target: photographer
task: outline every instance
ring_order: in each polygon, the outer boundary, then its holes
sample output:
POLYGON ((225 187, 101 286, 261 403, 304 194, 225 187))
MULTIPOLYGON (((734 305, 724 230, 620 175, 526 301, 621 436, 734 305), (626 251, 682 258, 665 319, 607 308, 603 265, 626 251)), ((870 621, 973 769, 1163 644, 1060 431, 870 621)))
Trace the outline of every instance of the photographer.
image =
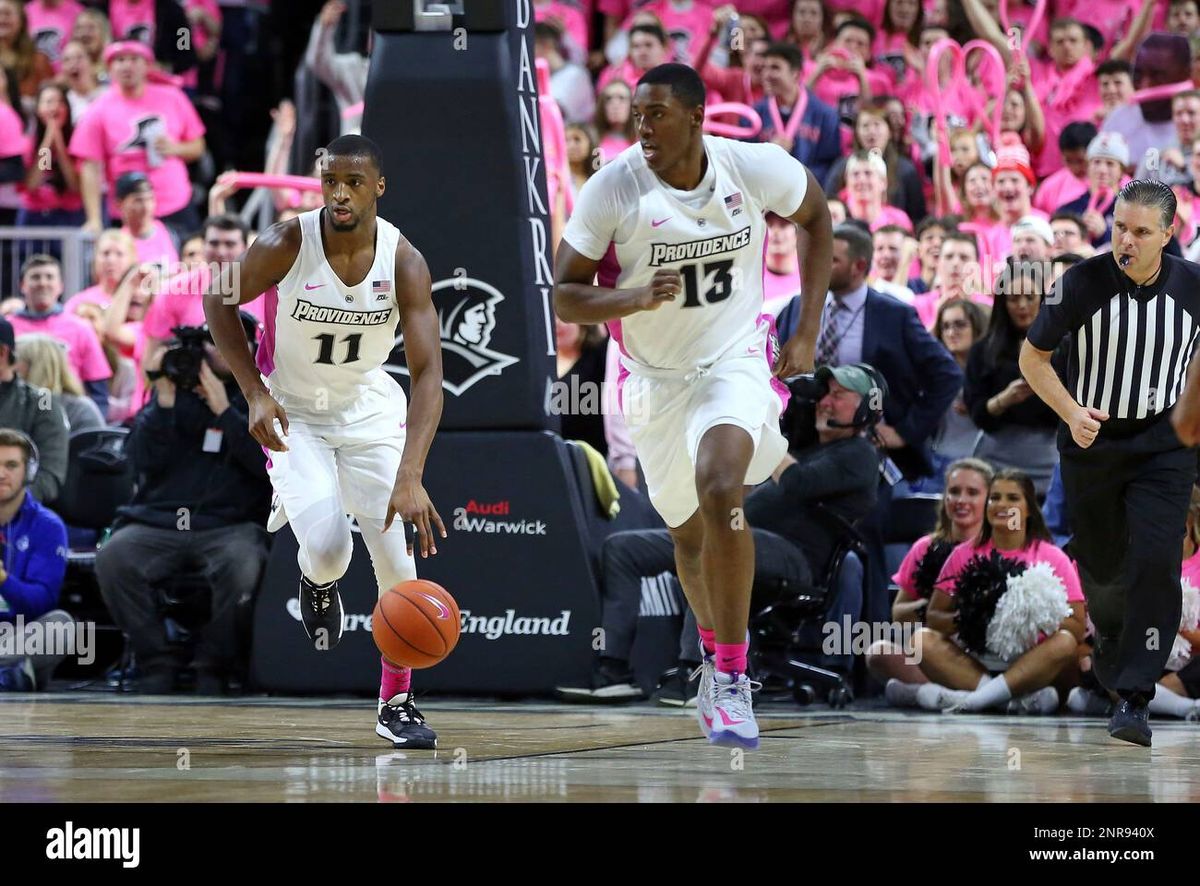
MULTIPOLYGON (((176 340, 148 366, 154 389, 152 398, 136 417, 128 446, 140 481, 133 503, 120 509, 113 534, 97 555, 96 569, 102 595, 117 624, 128 634, 141 664, 141 691, 160 693, 173 691, 176 672, 184 663, 176 659, 159 612, 158 589, 172 577, 187 571, 202 571, 212 592, 211 619, 201 634, 195 652, 198 691, 209 695, 221 691, 223 677, 239 664, 235 612, 254 597, 265 565, 268 549, 265 522, 271 495, 263 451, 248 432, 247 407, 227 365, 202 327, 176 327, 176 340)), ((249 340, 254 324, 244 315, 249 340)))
MULTIPOLYGON (((813 376, 799 376, 791 385, 795 401, 784 419, 791 449, 768 480, 745 499, 745 514, 732 517, 754 533, 755 579, 751 608, 754 613, 773 602, 772 593, 785 586, 793 591, 814 586, 814 576, 824 571, 838 539, 836 529, 817 511, 825 511, 853 525, 874 507, 879 479, 879 454, 868 437, 881 417, 886 388, 881 376, 866 363, 837 367, 821 366, 813 376)), ((642 577, 675 570, 673 546, 667 530, 638 530, 613 534, 604 542, 600 580, 604 645, 589 687, 559 687, 559 696, 567 700, 623 701, 640 696, 629 666, 639 608, 642 577)), ((663 688, 663 703, 690 704, 696 686, 686 687, 687 663, 700 660, 694 644, 695 633, 686 623, 676 686, 663 688)), ((844 599, 839 593, 826 612, 827 620, 840 623, 843 613, 858 619, 863 599, 844 599)))

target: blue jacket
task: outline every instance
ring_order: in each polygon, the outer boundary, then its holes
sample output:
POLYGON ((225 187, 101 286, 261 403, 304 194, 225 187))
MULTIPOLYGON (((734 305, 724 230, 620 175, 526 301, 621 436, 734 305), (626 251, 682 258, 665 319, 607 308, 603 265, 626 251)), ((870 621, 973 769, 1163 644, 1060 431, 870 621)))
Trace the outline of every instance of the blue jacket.
MULTIPOLYGON (((790 154, 811 170, 819 186, 823 184, 834 162, 842 156, 840 121, 836 110, 816 97, 810 90, 808 94, 808 101, 790 154)), ((763 129, 759 136, 760 140, 767 141, 773 134, 773 127, 767 98, 753 105, 763 122, 763 129)), ((789 119, 784 118, 785 126, 789 119)))
MULTIPOLYGON (((928 461, 928 441, 963 386, 963 372, 950 354, 920 322, 914 308, 892 297, 868 288, 864 312, 862 361, 871 365, 882 374, 888 385, 888 394, 884 404, 885 421, 905 440, 912 454, 924 462, 928 461)), ((777 325, 781 342, 786 341, 794 332, 799 319, 800 304, 798 295, 781 312, 777 325)))
POLYGON ((0 526, 0 535, 3 539, 3 559, 7 578, 0 586, 0 621, 13 622, 19 614, 27 620, 42 616, 57 606, 66 570, 68 546, 66 527, 58 516, 40 503, 26 489, 24 501, 11 523, 0 526))

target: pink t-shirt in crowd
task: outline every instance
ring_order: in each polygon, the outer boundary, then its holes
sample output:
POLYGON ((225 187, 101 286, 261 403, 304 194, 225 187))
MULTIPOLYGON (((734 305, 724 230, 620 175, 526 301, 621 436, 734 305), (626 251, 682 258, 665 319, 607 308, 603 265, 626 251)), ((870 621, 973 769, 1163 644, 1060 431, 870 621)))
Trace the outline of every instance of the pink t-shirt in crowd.
POLYGON ((826 0, 823 4, 830 23, 839 12, 848 12, 860 17, 866 18, 877 30, 881 27, 887 0, 826 0))
POLYGON ((56 73, 60 70, 62 50, 71 37, 77 17, 85 8, 74 0, 64 0, 56 8, 50 8, 41 0, 33 0, 25 5, 27 29, 34 42, 36 49, 49 58, 56 73))
MULTIPOLYGON (((1099 61, 1105 60, 1115 46, 1129 31, 1140 4, 1126 0, 1055 0, 1054 17, 1070 17, 1093 26, 1099 30, 1104 40, 1104 47, 1100 55, 1099 61)), ((1168 3, 1159 3, 1151 23, 1150 32, 1165 30, 1168 3)))
POLYGON ((148 130, 158 129, 176 143, 190 141, 205 135, 205 128, 193 106, 183 91, 176 87, 147 83, 140 98, 126 98, 118 88, 109 89, 91 105, 79 120, 69 146, 72 156, 103 163, 109 190, 109 209, 114 218, 119 214, 115 198, 115 181, 124 172, 137 171, 148 175, 157 198, 157 216, 163 217, 184 209, 191 202, 192 188, 185 162, 176 156, 162 158, 160 166, 150 168, 146 150, 149 145, 148 130))
MULTIPOLYGON (((637 12, 649 12, 658 16, 670 41, 674 56, 674 61, 688 65, 696 53, 702 40, 712 25, 713 6, 705 0, 693 0, 688 8, 682 11, 674 6, 670 0, 652 0, 652 2, 638 7, 637 12)), ((628 29, 633 23, 627 19, 622 26, 623 31, 628 29)))
POLYGON ((1182 568, 1182 578, 1198 588, 1200 588, 1200 549, 1189 558, 1183 561, 1182 568))
POLYGON ((536 22, 543 22, 549 19, 557 19, 566 34, 585 55, 590 45, 589 22, 579 8, 554 0, 543 3, 535 3, 534 10, 536 22))
POLYGON ((608 163, 633 143, 622 136, 610 134, 602 138, 599 145, 600 154, 602 163, 608 163))
MULTIPOLYGON (((203 296, 210 284, 211 270, 208 265, 202 265, 194 270, 164 281, 146 313, 143 323, 143 329, 147 337, 163 340, 172 338, 172 328, 179 326, 201 326, 207 322, 203 307, 203 296)), ((265 300, 260 297, 249 303, 240 305, 240 309, 248 312, 262 323, 264 319, 265 300)))
MULTIPOLYGON (((910 217, 902 210, 890 205, 884 205, 869 222, 869 228, 873 232, 886 225, 898 225, 911 232, 913 227, 910 217)), ((851 207, 846 192, 842 190, 839 197, 853 216, 851 207)))
POLYGON ((1075 200, 1088 191, 1088 185, 1085 179, 1080 179, 1064 166, 1041 183, 1034 195, 1032 202, 1035 208, 1051 214, 1057 211, 1058 207, 1075 200))
POLYGON ((153 46, 155 42, 156 17, 154 0, 109 0, 109 17, 114 40, 131 39, 153 46))
MULTIPOLYGON (((953 127, 956 119, 966 125, 971 125, 983 115, 984 105, 979 93, 968 84, 954 80, 943 89, 942 96, 943 109, 953 127)), ((929 116, 934 112, 933 97, 922 76, 907 79, 901 90, 901 96, 914 115, 929 116)))
MULTIPOLYGON (((825 71, 812 87, 812 91, 818 98, 838 111, 840 118, 848 117, 848 111, 842 104, 860 96, 860 85, 858 77, 850 71, 839 69, 830 69, 825 71)), ((886 66, 866 68, 866 79, 873 96, 891 95, 895 89, 895 80, 892 69, 886 66)))
POLYGON ((164 262, 175 264, 179 259, 178 253, 169 231, 161 221, 155 219, 152 223, 153 230, 150 236, 144 239, 133 235, 127 226, 120 229, 134 238, 138 262, 156 264, 164 262))
MULTIPOLYGON (((195 9, 202 10, 219 22, 223 20, 217 0, 184 0, 183 5, 186 12, 195 9)), ((206 30, 198 26, 190 28, 193 49, 198 53, 208 45, 212 38, 206 30)), ((196 88, 199 82, 199 69, 195 67, 180 75, 181 86, 185 88, 196 88)))
POLYGON ((636 90, 637 83, 645 72, 634 65, 627 59, 618 65, 608 65, 602 71, 598 79, 596 91, 598 95, 612 80, 623 80, 632 90, 636 90))
MULTIPOLYGON (((79 191, 58 191, 50 181, 51 173, 47 172, 47 176, 39 186, 31 191, 22 187, 22 206, 29 211, 42 212, 58 210, 71 211, 78 211, 83 208, 82 197, 79 191)), ((27 144, 25 155, 26 168, 31 169, 37 160, 36 147, 31 139, 27 144)))
POLYGON ((29 157, 30 149, 29 141, 24 133, 24 123, 19 114, 8 104, 0 102, 0 158, 7 158, 15 156, 29 157))
MULTIPOLYGON (((1077 569, 1072 560, 1060 549, 1050 543, 1035 539, 1028 547, 1020 550, 1009 550, 999 552, 1005 558, 1029 565, 1040 562, 1048 563, 1054 573, 1064 584, 1068 603, 1085 602, 1077 569)), ((942 568, 935 586, 950 596, 955 595, 954 582, 968 562, 975 556, 987 556, 995 549, 994 542, 990 540, 978 548, 974 541, 964 542, 956 547, 942 568)))
POLYGON ((1097 109, 1102 107, 1099 91, 1098 78, 1094 77, 1095 64, 1085 56, 1075 67, 1066 72, 1059 72, 1053 62, 1042 62, 1036 59, 1030 59, 1030 67, 1037 97, 1041 105, 1045 121, 1045 145, 1033 160, 1035 173, 1039 179, 1047 177, 1062 166, 1061 152, 1058 147, 1059 136, 1067 124, 1076 121, 1091 121, 1097 109))
POLYGON ((106 311, 111 304, 112 296, 105 291, 101 285, 97 284, 81 291, 67 300, 63 308, 67 313, 75 314, 79 305, 85 303, 97 305, 106 311))
POLYGON ((776 273, 766 268, 764 259, 763 287, 764 301, 769 301, 780 298, 789 298, 799 293, 801 288, 801 279, 798 269, 792 271, 788 273, 776 273))
POLYGON ((933 537, 930 533, 922 537, 915 542, 903 559, 897 571, 892 577, 891 582, 898 586, 905 596, 912 600, 921 599, 915 584, 915 575, 918 567, 932 543, 933 537))
POLYGON ((93 326, 88 321, 61 310, 42 318, 32 318, 16 312, 8 317, 17 338, 29 334, 46 334, 62 342, 67 346, 67 360, 73 371, 83 383, 111 378, 112 373, 93 326))

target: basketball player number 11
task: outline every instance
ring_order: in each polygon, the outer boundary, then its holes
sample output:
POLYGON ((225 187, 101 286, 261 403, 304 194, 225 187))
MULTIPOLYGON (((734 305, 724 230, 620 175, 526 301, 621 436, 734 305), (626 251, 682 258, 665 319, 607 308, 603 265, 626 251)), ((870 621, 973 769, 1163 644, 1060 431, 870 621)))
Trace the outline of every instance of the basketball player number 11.
MULTIPOLYGON (((322 334, 313 337, 320 342, 320 351, 315 363, 333 365, 333 355, 336 337, 332 334, 322 334)), ((343 364, 357 361, 359 357, 359 349, 362 333, 348 334, 343 340, 347 346, 346 358, 342 362, 343 364)))
POLYGON ((713 273, 713 284, 704 295, 703 300, 700 298, 697 265, 693 264, 681 266, 679 272, 684 281, 686 294, 683 307, 697 307, 726 300, 733 292, 733 276, 730 271, 735 263, 731 260, 723 260, 702 265, 703 280, 713 273))

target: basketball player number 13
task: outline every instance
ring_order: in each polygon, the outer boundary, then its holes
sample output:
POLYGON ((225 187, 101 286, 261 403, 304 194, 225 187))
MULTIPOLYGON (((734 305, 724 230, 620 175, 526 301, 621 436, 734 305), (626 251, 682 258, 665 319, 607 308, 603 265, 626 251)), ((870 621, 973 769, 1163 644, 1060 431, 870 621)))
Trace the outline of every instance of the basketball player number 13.
MULTIPOLYGON (((319 354, 315 362, 319 364, 333 365, 334 361, 333 357, 336 338, 334 334, 322 334, 313 337, 320 342, 319 354)), ((359 350, 362 333, 354 333, 346 336, 343 340, 346 344, 346 357, 341 363, 350 363, 359 360, 359 350)))
POLYGON ((698 307, 723 301, 733 293, 733 276, 731 272, 734 264, 733 260, 723 260, 704 264, 698 274, 696 264, 681 265, 679 272, 684 281, 685 291, 685 300, 683 308, 698 307), (704 293, 703 300, 700 295, 700 283, 708 278, 709 274, 713 274, 713 285, 704 293))

